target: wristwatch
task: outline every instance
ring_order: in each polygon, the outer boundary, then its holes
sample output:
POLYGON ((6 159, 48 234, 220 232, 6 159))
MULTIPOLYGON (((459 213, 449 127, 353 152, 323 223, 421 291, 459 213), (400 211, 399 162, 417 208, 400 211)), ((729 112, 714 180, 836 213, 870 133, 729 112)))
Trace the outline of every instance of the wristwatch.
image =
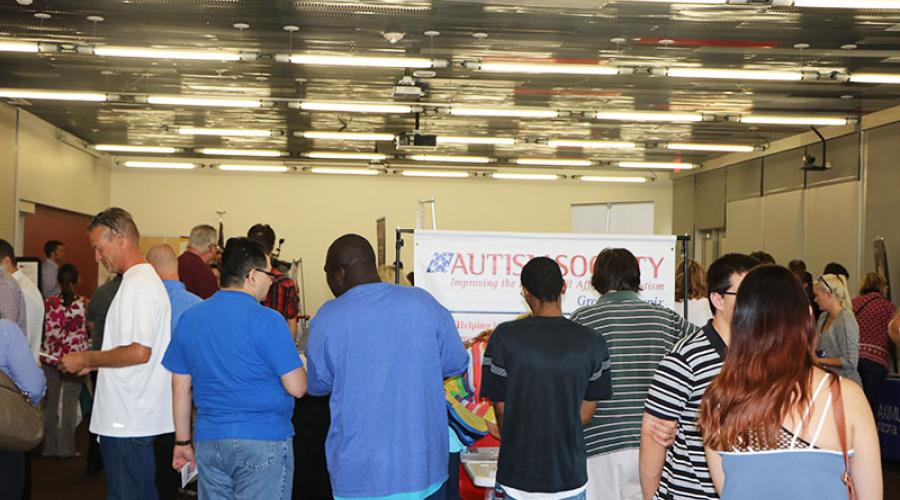
POLYGON ((189 438, 186 440, 181 441, 177 440, 175 441, 175 445, 178 446, 187 446, 192 445, 192 440, 193 439, 189 438))

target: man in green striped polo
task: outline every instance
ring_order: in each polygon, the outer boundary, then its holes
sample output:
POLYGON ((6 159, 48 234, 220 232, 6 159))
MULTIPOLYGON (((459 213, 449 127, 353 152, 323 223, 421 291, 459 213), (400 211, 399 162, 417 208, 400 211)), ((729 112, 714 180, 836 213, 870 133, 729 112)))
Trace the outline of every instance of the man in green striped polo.
POLYGON ((587 500, 606 500, 610 499, 641 500, 641 492, 638 466, 642 415, 649 386, 659 362, 678 340, 697 329, 672 310, 642 301, 638 294, 640 290, 640 267, 637 259, 629 250, 622 248, 607 248, 599 254, 593 269, 592 285, 602 295, 596 303, 579 309, 572 315, 572 320, 592 329, 606 340, 610 356, 613 397, 598 403, 592 422, 583 430, 588 457, 587 466, 588 471, 587 500))

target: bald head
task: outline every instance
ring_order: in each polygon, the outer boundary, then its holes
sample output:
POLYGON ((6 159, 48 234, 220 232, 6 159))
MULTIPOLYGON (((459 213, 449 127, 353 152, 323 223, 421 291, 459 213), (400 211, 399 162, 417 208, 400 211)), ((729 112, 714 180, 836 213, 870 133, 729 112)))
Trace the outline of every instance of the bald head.
POLYGON ((178 269, 178 261, 175 253, 169 245, 165 244, 161 244, 150 249, 146 255, 146 259, 154 268, 159 275, 164 280, 179 280, 178 269))
POLYGON ((377 270, 374 250, 368 240, 357 234, 347 234, 340 237, 332 243, 328 250, 325 267, 326 277, 330 288, 335 296, 339 296, 354 286, 367 283, 375 283, 380 281, 377 270))

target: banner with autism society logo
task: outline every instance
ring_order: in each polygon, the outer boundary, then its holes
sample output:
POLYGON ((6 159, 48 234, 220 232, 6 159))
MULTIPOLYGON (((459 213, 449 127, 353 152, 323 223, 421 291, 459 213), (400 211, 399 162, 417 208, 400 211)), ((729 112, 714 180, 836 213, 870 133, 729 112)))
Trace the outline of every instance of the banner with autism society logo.
POLYGON ((622 247, 630 250, 640 262, 642 299, 670 308, 674 307, 675 236, 594 235, 590 234, 473 232, 416 230, 414 249, 415 285, 428 291, 453 314, 462 337, 467 339, 529 310, 521 294, 520 270, 534 256, 547 256, 557 262, 568 285, 563 301, 563 311, 567 316, 580 307, 594 303, 599 296, 591 285, 593 264, 600 251, 609 247, 622 247))

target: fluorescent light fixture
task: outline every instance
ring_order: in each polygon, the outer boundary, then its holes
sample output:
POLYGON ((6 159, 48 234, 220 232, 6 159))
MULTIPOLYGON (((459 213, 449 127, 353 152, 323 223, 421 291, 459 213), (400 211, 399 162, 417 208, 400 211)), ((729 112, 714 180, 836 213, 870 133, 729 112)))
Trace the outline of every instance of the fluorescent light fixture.
POLYGON ((220 136, 227 137, 251 137, 266 138, 272 136, 272 130, 252 129, 236 129, 206 128, 180 127, 177 132, 181 135, 220 136))
POLYGON ((402 170, 400 175, 408 177, 418 177, 441 178, 465 178, 470 177, 470 173, 463 171, 439 170, 402 170))
POLYGON ((238 61, 242 58, 240 53, 214 50, 157 49, 150 48, 107 46, 93 48, 94 55, 109 57, 141 58, 162 59, 168 59, 208 61, 238 61))
POLYGON ((703 120, 703 115, 699 113, 671 112, 635 111, 605 111, 596 113, 595 118, 599 120, 633 121, 646 122, 699 122, 703 120))
POLYGON ((578 179, 585 182, 621 183, 646 183, 647 179, 644 177, 627 177, 605 176, 582 176, 578 179))
POLYGON ((251 165, 229 164, 218 165, 218 169, 224 171, 260 172, 273 173, 281 173, 289 171, 289 167, 281 165, 251 165))
POLYGON ((545 158, 518 158, 513 161, 518 165, 539 166, 563 166, 588 167, 592 165, 591 160, 571 159, 545 158))
POLYGON ((440 135, 436 137, 437 144, 473 144, 496 145, 514 145, 517 139, 510 137, 491 137, 469 136, 442 136, 440 135))
POLYGON ((174 153, 178 151, 178 148, 172 147, 144 146, 121 145, 105 144, 99 144, 94 146, 94 149, 98 151, 117 152, 148 153, 174 153))
POLYGON ((637 145, 633 142, 623 141, 589 140, 561 139, 552 139, 548 141, 548 146, 553 148, 572 147, 586 149, 636 149, 637 145))
POLYGON ((305 156, 316 159, 334 159, 357 160, 363 160, 378 161, 387 159, 387 155, 378 153, 339 152, 319 151, 305 153, 305 156))
POLYGON ((793 0, 793 7, 823 8, 844 9, 868 9, 891 10, 900 10, 900 1, 884 0, 861 0, 857 1, 839 0, 793 0))
POLYGON ((847 118, 841 117, 824 117, 802 116, 754 115, 744 115, 739 117, 740 123, 757 124, 790 125, 810 125, 833 126, 840 126, 848 124, 847 118))
POLYGON ((124 163, 125 167, 134 168, 146 168, 169 169, 194 169, 196 165, 192 163, 162 162, 146 161, 126 161, 124 163))
POLYGON ((278 157, 283 156, 283 152, 278 150, 262 149, 237 149, 215 148, 203 148, 198 151, 205 155, 234 156, 270 157, 278 157))
POLYGON ((10 52, 33 53, 39 53, 39 47, 37 43, 31 42, 0 41, 0 52, 10 52))
POLYGON ((348 112, 371 113, 408 113, 412 112, 412 106, 403 104, 367 104, 347 102, 304 101, 299 104, 300 109, 308 111, 325 111, 348 112))
POLYGON ((766 70, 728 69, 696 68, 668 68, 666 73, 668 77, 687 78, 717 79, 754 80, 793 81, 801 81, 803 77, 802 71, 766 70))
POLYGON ((488 72, 511 73, 542 74, 567 74, 590 75, 605 75, 610 76, 620 74, 620 68, 596 64, 534 63, 508 62, 482 62, 479 66, 480 71, 488 72))
POLYGON ((231 107, 259 108, 262 104, 259 99, 246 99, 222 97, 211 98, 203 97, 169 96, 165 95, 151 95, 147 97, 147 102, 151 104, 197 106, 231 107))
POLYGON ((95 102, 105 102, 109 99, 106 94, 86 92, 50 91, 36 90, 12 89, 0 89, 0 98, 12 98, 29 99, 52 100, 74 101, 95 102))
POLYGON ((347 168, 325 167, 314 167, 309 170, 311 173, 318 174, 354 175, 360 175, 373 176, 378 175, 379 171, 366 168, 347 168))
POLYGON ((336 140, 345 141, 393 141, 395 137, 393 134, 381 133, 364 133, 342 132, 310 131, 296 132, 295 135, 308 139, 336 140))
POLYGON ((438 162, 463 163, 477 163, 481 164, 490 163, 495 160, 489 157, 479 156, 462 156, 440 155, 413 155, 408 158, 415 161, 438 162))
POLYGON ((558 180, 559 176, 555 174, 535 174, 513 173, 492 173, 491 177, 496 179, 509 180, 558 180))
POLYGON ((550 109, 534 109, 510 107, 508 108, 486 108, 480 107, 450 106, 450 114, 460 116, 508 117, 531 118, 557 118, 559 115, 559 111, 550 109))
POLYGON ((666 162, 654 162, 632 161, 620 161, 617 163, 618 167, 627 168, 656 169, 676 169, 689 170, 695 168, 697 165, 690 163, 666 162))
POLYGON ((755 147, 750 145, 724 144, 712 144, 690 143, 666 143, 665 148, 671 150, 707 151, 728 152, 751 152, 755 150, 755 147))
POLYGON ((389 57, 363 56, 329 55, 294 54, 289 57, 290 62, 295 64, 329 66, 362 67, 401 68, 431 68, 435 65, 432 59, 424 58, 389 57))
POLYGON ((849 81, 855 83, 873 83, 896 84, 900 84, 900 73, 887 74, 871 73, 856 73, 849 76, 849 81))

